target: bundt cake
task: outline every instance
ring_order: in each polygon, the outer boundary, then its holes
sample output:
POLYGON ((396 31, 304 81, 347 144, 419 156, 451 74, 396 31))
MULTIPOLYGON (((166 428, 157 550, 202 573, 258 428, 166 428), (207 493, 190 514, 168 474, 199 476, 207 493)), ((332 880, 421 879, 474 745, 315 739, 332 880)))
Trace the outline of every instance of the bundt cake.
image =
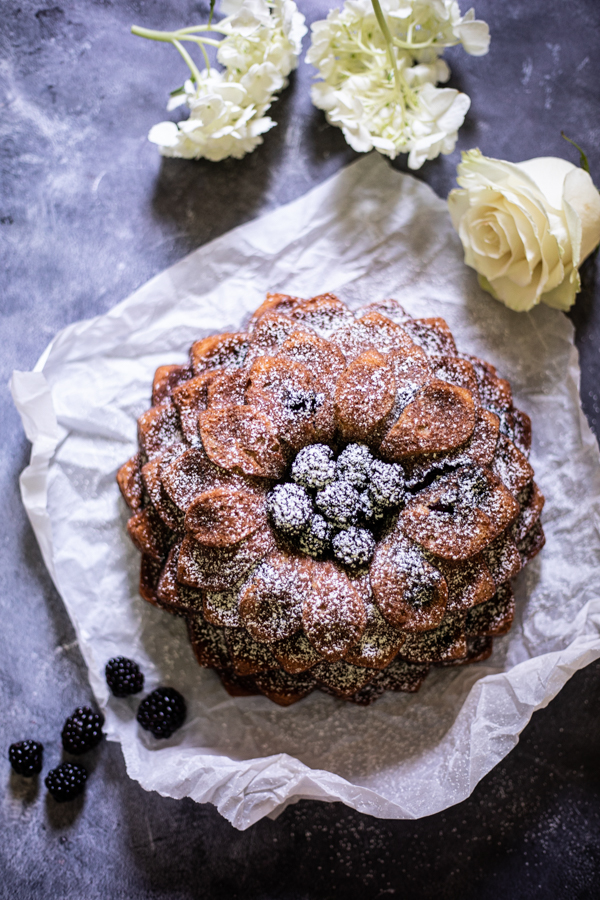
POLYGON ((411 318, 395 300, 376 302, 353 312, 332 293, 306 299, 272 293, 252 316, 244 332, 212 335, 192 344, 189 364, 160 366, 154 377, 151 408, 138 419, 139 451, 118 472, 118 483, 132 513, 128 533, 142 554, 140 588, 143 599, 185 619, 198 664, 215 670, 230 695, 262 694, 281 705, 291 704, 315 689, 364 705, 387 691, 417 691, 430 667, 474 663, 490 656, 493 638, 509 631, 515 610, 510 581, 545 543, 539 516, 544 502, 527 458, 531 441, 530 419, 513 405, 510 385, 486 362, 458 351, 446 322, 440 318, 411 318))

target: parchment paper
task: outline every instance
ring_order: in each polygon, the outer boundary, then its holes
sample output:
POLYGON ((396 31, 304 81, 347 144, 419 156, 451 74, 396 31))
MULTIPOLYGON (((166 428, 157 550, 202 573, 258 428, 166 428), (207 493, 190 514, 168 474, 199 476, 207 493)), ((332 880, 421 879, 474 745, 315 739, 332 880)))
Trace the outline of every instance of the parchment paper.
POLYGON ((546 705, 574 672, 600 656, 600 474, 598 448, 580 408, 578 364, 571 323, 563 314, 540 305, 530 314, 514 314, 482 292, 466 265, 443 202, 422 182, 396 172, 376 154, 363 158, 305 196, 206 245, 149 282, 106 315, 68 327, 54 339, 32 373, 14 373, 11 389, 28 437, 33 443, 31 463, 21 477, 22 496, 45 560, 73 621, 98 703, 105 711, 108 738, 121 742, 129 774, 148 789, 212 804, 241 830, 267 814, 273 817, 300 797, 340 802, 379 817, 414 818, 431 814, 467 798, 479 780, 510 751, 534 711, 546 705), (461 668, 434 670, 417 695, 386 694, 369 708, 356 707, 317 692, 286 710, 261 697, 230 699, 214 674, 196 666, 181 620, 151 607, 137 595, 139 556, 125 534, 127 512, 114 480, 117 469, 136 449, 136 417, 148 407, 153 370, 160 364, 182 362, 192 341, 215 330, 237 329, 269 290, 308 296, 330 290, 353 304, 393 295, 413 314, 445 316, 461 348, 493 362, 512 385, 516 401, 533 419, 532 464, 547 502, 543 517, 547 546, 516 580, 517 614, 510 634, 498 640, 488 662, 461 668), (137 659, 145 673, 147 690, 166 683, 182 691, 190 707, 186 725, 167 741, 157 741, 134 721, 138 697, 120 701, 109 695, 103 673, 105 662, 117 653, 137 659))

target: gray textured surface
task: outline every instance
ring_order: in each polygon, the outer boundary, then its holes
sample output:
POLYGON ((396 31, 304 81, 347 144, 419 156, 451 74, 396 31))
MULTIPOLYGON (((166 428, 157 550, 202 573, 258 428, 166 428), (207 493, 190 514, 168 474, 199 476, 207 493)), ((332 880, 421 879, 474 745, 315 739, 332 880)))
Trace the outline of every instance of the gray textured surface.
MULTIPOLYGON (((308 99, 311 70, 303 64, 272 112, 279 124, 251 157, 219 164, 163 161, 146 139, 147 128, 163 117, 166 93, 182 81, 184 67, 173 49, 128 36, 131 22, 161 28, 200 19, 203 3, 150 0, 136 3, 83 0, 57 5, 3 0, 1 33, 0 206, 1 293, 0 402, 4 441, 0 464, 2 533, 0 668, 1 675, 0 750, 3 757, 10 742, 29 735, 45 742, 47 767, 60 759, 59 734, 63 719, 75 706, 92 698, 68 618, 46 572, 20 503, 17 480, 30 451, 5 386, 13 368, 30 369, 52 336, 66 324, 106 310, 183 254, 234 226, 299 195, 355 157, 338 130, 328 127, 308 99)), ((466 803, 420 822, 384 822, 338 806, 304 802, 288 809, 276 822, 263 821, 241 835, 211 808, 159 798, 127 780, 119 748, 106 743, 86 759, 92 773, 85 797, 62 808, 47 800, 44 789, 12 775, 5 759, 1 809, 0 896, 10 898, 257 898, 273 900, 331 897, 592 898, 600 895, 600 663, 575 676, 547 710, 537 713, 514 752, 483 781, 466 803)), ((452 84, 465 90, 474 101, 458 145, 516 161, 539 155, 560 155, 577 162, 577 153, 559 137, 561 129, 587 148, 595 180, 600 182, 600 5, 594 0, 513 0, 509 3, 479 0, 475 9, 492 27, 492 51, 481 60, 451 50, 452 84)), ((573 314, 582 361, 582 398, 591 426, 600 432, 600 310, 594 260, 584 266, 584 288, 573 314)), ((426 165, 418 174, 444 197, 453 182, 459 152, 426 165)), ((329 3, 299 1, 309 20, 322 16, 329 3)))

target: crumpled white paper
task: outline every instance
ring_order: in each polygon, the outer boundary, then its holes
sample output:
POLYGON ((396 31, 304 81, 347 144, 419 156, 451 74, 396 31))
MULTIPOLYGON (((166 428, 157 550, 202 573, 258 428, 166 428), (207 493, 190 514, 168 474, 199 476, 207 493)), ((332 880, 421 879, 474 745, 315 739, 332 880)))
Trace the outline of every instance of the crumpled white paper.
POLYGON ((21 475, 22 496, 45 560, 75 626, 97 701, 105 712, 108 738, 121 742, 129 774, 149 790, 212 804, 240 830, 302 798, 340 801, 363 812, 387 818, 414 818, 432 814, 466 798, 481 778, 511 750, 534 711, 546 705, 574 672, 600 656, 600 474, 598 448, 580 408, 578 363, 570 321, 561 313, 541 305, 529 314, 514 314, 482 292, 466 266, 444 204, 424 183, 395 172, 376 153, 359 161, 296 201, 211 242, 149 282, 106 315, 68 327, 55 338, 32 373, 13 373, 12 392, 33 448, 30 466, 21 475), (139 556, 125 533, 127 512, 114 479, 118 468, 136 449, 136 417, 148 407, 152 373, 159 364, 182 362, 192 341, 212 331, 237 329, 270 289, 305 296, 332 290, 353 304, 393 295, 413 314, 445 316, 460 347, 493 362, 511 382, 517 404, 532 416, 535 477, 548 500, 543 516, 547 546, 516 580, 518 611, 510 634, 496 641, 493 656, 484 664, 432 671, 417 695, 386 694, 369 708, 356 707, 317 692, 286 710, 261 697, 230 699, 214 674, 196 666, 182 621, 148 605, 137 595, 139 556), (167 741, 157 741, 138 727, 135 718, 136 699, 118 700, 109 695, 103 673, 105 662, 118 653, 137 659, 145 673, 147 690, 166 683, 182 691, 190 708, 186 725, 167 741))

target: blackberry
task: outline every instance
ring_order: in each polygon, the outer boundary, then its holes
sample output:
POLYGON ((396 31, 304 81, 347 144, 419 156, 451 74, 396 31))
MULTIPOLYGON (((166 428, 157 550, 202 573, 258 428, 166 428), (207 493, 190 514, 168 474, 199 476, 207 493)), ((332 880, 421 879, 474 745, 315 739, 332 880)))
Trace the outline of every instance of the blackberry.
POLYGON ((39 773, 42 768, 43 746, 41 743, 31 740, 24 740, 10 745, 8 756, 11 765, 15 772, 26 777, 30 777, 39 773))
POLYGON ((145 730, 149 730, 156 738, 168 738, 184 723, 187 711, 185 700, 177 690, 169 687, 159 687, 149 694, 140 704, 137 714, 137 721, 145 730))
POLYGON ((315 500, 317 506, 323 515, 331 522, 341 528, 356 522, 360 511, 360 496, 357 490, 347 481, 335 481, 318 493, 315 500))
POLYGON ((376 541, 369 530, 355 527, 351 527, 341 531, 332 539, 332 546, 335 557, 341 563, 349 567, 354 568, 366 565, 370 562, 374 552, 376 541))
POLYGON ((297 455, 292 465, 291 472, 291 477, 293 481, 308 489, 320 490, 335 479, 336 468, 331 448, 322 444, 313 444, 302 449, 297 455))
POLYGON ((329 546, 332 533, 332 527, 322 515, 315 514, 310 521, 308 528, 300 535, 299 546, 302 551, 313 557, 320 557, 325 553, 329 546))
POLYGON ((368 492, 376 504, 382 507, 388 507, 400 505, 404 499, 405 487, 404 471, 401 465, 397 463, 387 463, 380 460, 375 460, 372 466, 368 492))
POLYGON ((103 737, 102 728, 104 718, 102 714, 95 713, 90 707, 78 707, 74 712, 65 722, 61 734, 63 748, 68 752, 74 755, 81 755, 99 744, 103 737))
POLYGON ((45 784, 49 792, 57 802, 64 802, 73 799, 83 791, 88 775, 87 770, 82 765, 68 762, 64 762, 49 772, 45 779, 45 784))
POLYGON ((373 461, 373 457, 370 450, 366 445, 356 443, 348 445, 338 458, 336 466, 337 476, 339 480, 347 481, 360 490, 365 488, 369 481, 371 468, 373 461))
POLYGON ((382 507, 375 503, 368 491, 365 491, 360 494, 360 509, 363 516, 367 522, 372 522, 383 519, 385 511, 382 507))
POLYGON ((109 660, 105 668, 105 675, 107 683, 113 695, 121 698, 130 695, 138 693, 143 689, 144 683, 144 675, 140 670, 136 662, 122 656, 118 656, 109 660))
POLYGON ((299 485, 287 483, 274 486, 273 490, 267 495, 267 508, 273 524, 277 530, 290 535, 298 534, 306 527, 313 512, 312 502, 304 488, 299 485))

